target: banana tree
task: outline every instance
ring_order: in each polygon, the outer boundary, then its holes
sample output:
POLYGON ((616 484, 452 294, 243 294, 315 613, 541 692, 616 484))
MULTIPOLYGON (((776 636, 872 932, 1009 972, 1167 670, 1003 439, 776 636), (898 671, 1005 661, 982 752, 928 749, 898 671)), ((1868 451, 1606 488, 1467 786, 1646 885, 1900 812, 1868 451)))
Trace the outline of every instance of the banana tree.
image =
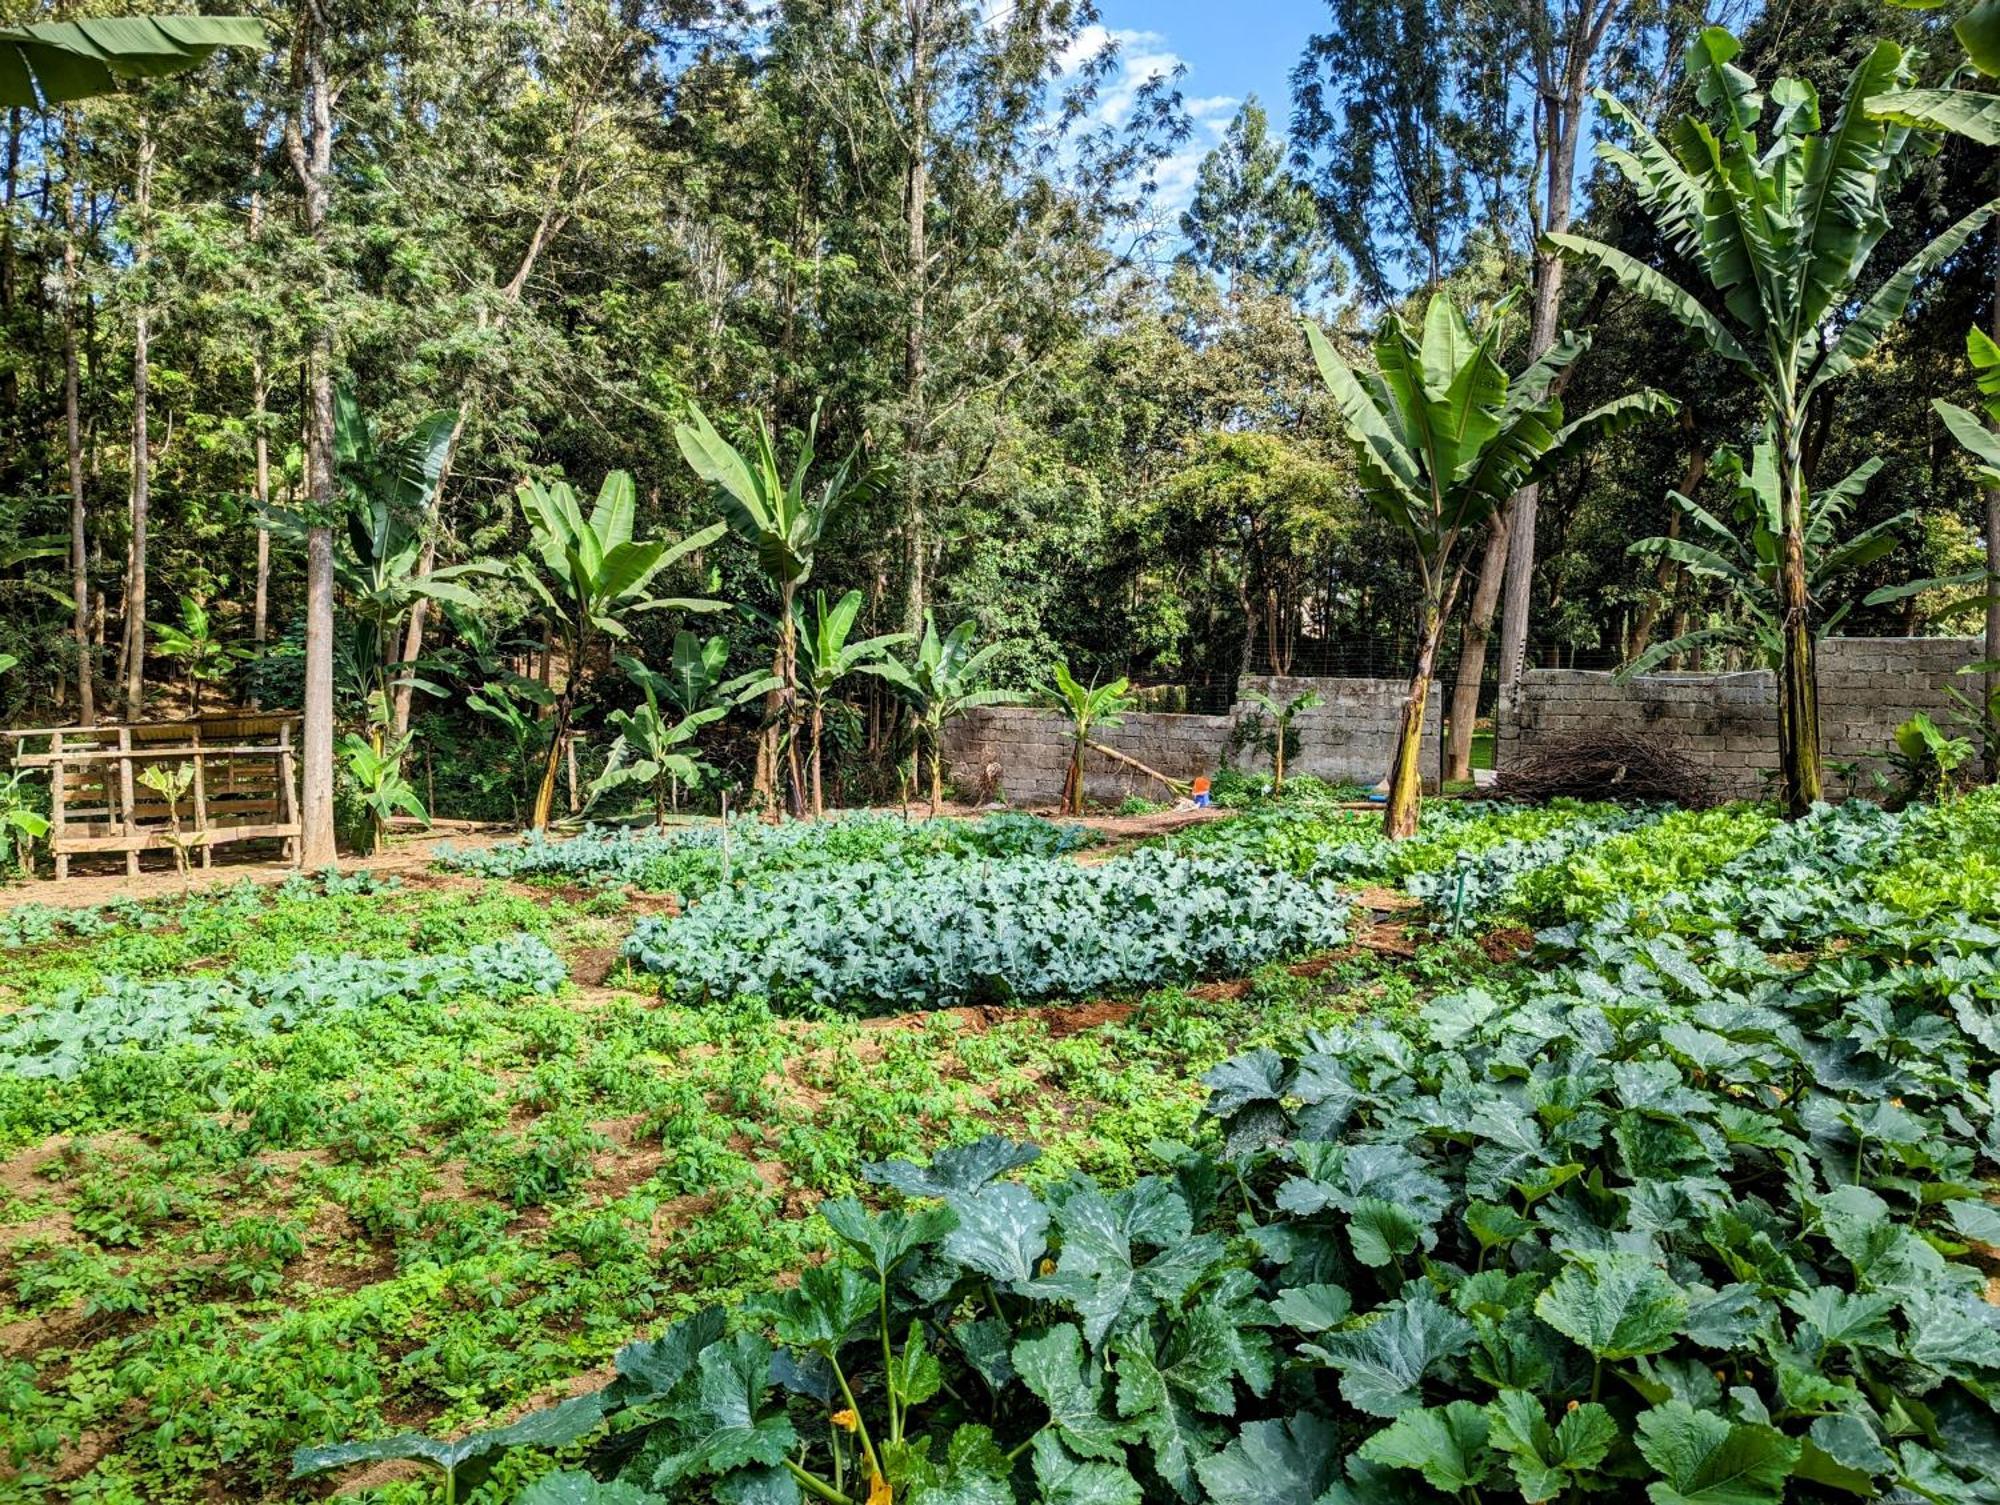
POLYGON ((728 715, 728 704, 711 704, 677 716, 662 706, 673 706, 662 694, 663 679, 636 658, 621 655, 616 662, 642 691, 643 702, 631 710, 613 710, 606 721, 617 732, 604 769, 588 790, 588 801, 593 804, 608 792, 634 783, 646 788, 652 800, 657 824, 666 824, 670 789, 698 783, 704 768, 691 753, 699 728, 728 715))
POLYGON ((614 470, 605 478, 591 514, 585 517, 575 492, 566 482, 521 484, 516 495, 532 531, 532 546, 514 559, 513 574, 529 590, 553 644, 563 649, 568 667, 563 686, 555 698, 549 739, 530 817, 531 828, 542 831, 549 824, 563 751, 588 670, 590 653, 600 640, 629 638, 628 618, 665 608, 698 613, 721 610, 724 603, 704 599, 658 598, 649 593, 657 576, 686 555, 714 543, 726 530, 718 523, 676 542, 634 540, 635 490, 629 473, 614 470))
POLYGON ((1323 698, 1318 691, 1308 691, 1282 702, 1261 691, 1245 689, 1243 698, 1258 707, 1273 723, 1271 751, 1273 762, 1273 795, 1282 795, 1284 785, 1287 744, 1290 739, 1292 723, 1296 716, 1323 705, 1323 698))
MULTIPOLYGON (((425 598, 471 610, 480 604, 479 596, 464 583, 470 577, 496 575, 500 567, 479 559, 425 573, 421 568, 423 532, 434 512, 455 416, 437 411, 419 420, 407 434, 395 440, 384 439, 347 390, 340 389, 335 398, 335 473, 344 512, 344 549, 335 549, 335 582, 355 630, 338 648, 363 697, 372 747, 381 752, 393 692, 415 668, 397 661, 401 626, 418 600, 425 598)), ((303 543, 314 522, 310 516, 288 509, 270 509, 265 521, 277 536, 303 543)))
POLYGON ((1910 62, 1895 43, 1879 42, 1851 74, 1838 116, 1823 129, 1818 94, 1805 80, 1779 79, 1767 100, 1752 77, 1733 65, 1741 44, 1725 30, 1710 28, 1698 36, 1687 57, 1700 113, 1680 117, 1663 142, 1612 96, 1598 92, 1599 105, 1633 138, 1630 148, 1601 143, 1598 151, 1629 179, 1672 248, 1700 271, 1714 306, 1624 251, 1572 234, 1550 234, 1547 243, 1650 301, 1698 336, 1712 353, 1742 368, 1760 393, 1775 450, 1779 508, 1780 760, 1787 813, 1803 815, 1823 794, 1813 615, 1807 556, 1809 501, 1801 444, 1809 405, 1830 384, 1849 374, 1874 351, 1926 273, 1960 250, 2000 206, 1985 203, 1936 237, 1867 297, 1857 296, 1862 269, 1889 225, 1887 203, 1918 140, 1908 126, 1870 114, 1870 103, 1909 84, 1910 62), (1770 141, 1759 139, 1768 112, 1770 141))
POLYGON ((770 691, 775 681, 766 671, 755 671, 726 680, 720 678, 728 656, 727 640, 718 634, 703 642, 684 628, 676 633, 670 670, 658 673, 635 657, 618 656, 617 663, 644 696, 644 703, 631 712, 615 712, 607 719, 621 732, 607 762, 605 774, 592 789, 593 800, 605 789, 629 782, 646 782, 653 794, 657 816, 663 823, 668 806, 678 809, 679 786, 696 784, 706 766, 675 750, 690 742, 696 731, 770 691))
POLYGON ((758 669, 724 679, 730 651, 728 639, 718 633, 703 640, 684 628, 675 634, 668 668, 664 673, 646 669, 662 701, 675 706, 683 716, 716 704, 732 709, 769 692, 776 682, 768 670, 758 669))
POLYGON ((992 688, 987 682, 988 666, 1003 645, 992 643, 975 651, 972 646, 978 625, 969 618, 940 639, 933 615, 926 613, 925 630, 909 663, 891 657, 865 667, 865 671, 886 680, 898 693, 915 731, 919 754, 929 753, 929 807, 933 818, 941 812, 943 779, 942 737, 947 724, 966 712, 984 706, 1019 704, 1028 698, 1018 691, 992 688))
POLYGON ((863 602, 863 593, 857 588, 829 607, 825 592, 817 592, 812 616, 801 614, 794 633, 798 646, 800 691, 808 726, 811 811, 816 820, 823 815, 822 786, 822 738, 825 712, 839 683, 855 672, 874 669, 887 657, 889 648, 909 640, 909 633, 899 632, 848 642, 863 602))
POLYGON ((1123 676, 1105 685, 1086 685, 1076 680, 1066 664, 1058 661, 1051 666, 1051 682, 1036 681, 1031 688, 1043 704, 1068 717, 1071 755, 1062 791, 1059 813, 1067 816, 1082 813, 1084 794, 1083 772, 1085 754, 1095 730, 1122 725, 1122 714, 1133 705, 1129 680, 1123 676))
MULTIPOLYGON (((1694 576, 1721 584, 1730 596, 1731 620, 1655 644, 1618 671, 1622 682, 1672 658, 1723 645, 1747 648, 1764 667, 1779 669, 1785 652, 1779 574, 1782 559, 1781 502, 1774 445, 1757 444, 1748 468, 1736 452, 1726 448, 1716 453, 1710 468, 1733 492, 1728 522, 1680 492, 1669 490, 1668 497, 1693 525, 1680 537, 1654 537, 1634 542, 1628 551, 1634 555, 1670 558, 1694 576)), ((1843 539, 1839 529, 1883 462, 1870 458, 1835 485, 1815 492, 1809 500, 1804 537, 1808 592, 1822 607, 1835 600, 1842 577, 1891 553, 1912 513, 1905 511, 1843 539)), ((1813 622, 1818 637, 1829 636, 1857 604, 1851 597, 1813 622)))
POLYGON ((1410 541, 1420 587, 1418 653, 1401 716, 1390 772, 1385 828, 1392 840, 1410 836, 1419 828, 1421 795, 1419 752, 1438 648, 1470 559, 1460 548, 1522 487, 1533 485, 1587 446, 1648 414, 1673 410, 1669 400, 1650 390, 1618 398, 1566 425, 1554 378, 1583 354, 1588 340, 1567 336, 1511 379, 1498 362, 1510 299, 1492 311, 1477 332, 1446 295, 1431 298, 1420 335, 1395 314, 1384 321, 1374 343, 1376 371, 1364 379, 1350 368, 1315 324, 1307 322, 1307 337, 1354 454, 1362 493, 1373 510, 1410 541))
POLYGON ((226 666, 235 653, 215 635, 205 603, 192 596, 181 599, 181 625, 154 624, 152 628, 161 653, 181 664, 188 680, 190 717, 198 715, 200 690, 203 684, 220 682, 225 676, 226 666))
POLYGON ((0 107, 38 109, 113 92, 119 79, 167 76, 197 66, 219 47, 241 46, 263 51, 267 38, 263 22, 252 16, 137 15, 34 23, 0 27, 0 107))
POLYGON ((368 838, 370 855, 379 855, 391 820, 400 811, 428 824, 430 818, 416 791, 404 775, 404 758, 414 734, 406 733, 381 748, 369 739, 350 732, 342 740, 339 750, 359 800, 368 813, 368 838))
POLYGON ((767 698, 765 727, 760 742, 754 790, 768 811, 775 804, 781 746, 787 766, 790 809, 797 814, 805 809, 805 784, 797 746, 799 686, 794 602, 813 569, 818 544, 838 508, 872 487, 873 479, 853 451, 817 482, 813 479, 818 423, 818 410, 803 435, 790 473, 781 467, 770 429, 760 414, 752 424, 747 452, 724 439, 698 406, 690 405, 690 420, 676 426, 676 443, 689 466, 711 486, 728 525, 752 546, 758 565, 778 596, 773 674, 778 683, 767 698))

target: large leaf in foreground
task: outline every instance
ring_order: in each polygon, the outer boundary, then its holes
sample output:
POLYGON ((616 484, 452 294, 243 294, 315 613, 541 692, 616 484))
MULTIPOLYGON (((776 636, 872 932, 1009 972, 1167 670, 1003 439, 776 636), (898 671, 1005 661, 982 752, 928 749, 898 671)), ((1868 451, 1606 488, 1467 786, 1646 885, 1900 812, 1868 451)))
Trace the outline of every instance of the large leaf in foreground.
POLYGON ((1536 1301, 1536 1315, 1600 1359, 1626 1359, 1666 1350, 1688 1314, 1687 1295, 1653 1262, 1640 1255, 1618 1252, 1590 1255, 1567 1267, 1536 1301))
POLYGON ((1215 1505, 1313 1505, 1338 1476, 1337 1433, 1332 1423, 1312 1413, 1301 1413, 1286 1421, 1251 1422, 1225 1451, 1196 1465, 1196 1473, 1215 1505))
POLYGON ((1350 1405, 1373 1416, 1393 1417, 1418 1404, 1420 1383, 1433 1367, 1469 1348, 1475 1335, 1472 1324, 1433 1299, 1407 1298, 1388 1307, 1382 1316, 1361 1329, 1331 1333, 1317 1345, 1303 1345, 1301 1353, 1322 1358, 1340 1372, 1340 1391, 1350 1405))
POLYGON ((1663 1478, 1648 1487, 1653 1505, 1778 1505, 1798 1454, 1798 1445, 1767 1425, 1729 1422, 1725 1417, 1674 1400, 1648 1411, 1639 1418, 1638 1450, 1663 1478))

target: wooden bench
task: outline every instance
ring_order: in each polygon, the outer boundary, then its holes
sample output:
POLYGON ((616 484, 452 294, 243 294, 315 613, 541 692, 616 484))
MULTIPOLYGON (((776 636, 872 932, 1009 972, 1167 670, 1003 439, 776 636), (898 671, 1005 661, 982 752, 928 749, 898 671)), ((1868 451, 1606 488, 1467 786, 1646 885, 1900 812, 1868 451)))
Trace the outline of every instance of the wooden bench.
POLYGON ((211 867, 213 846, 252 839, 282 839, 287 860, 297 861, 301 833, 295 762, 298 719, 295 715, 259 713, 176 722, 8 730, 0 734, 13 743, 17 767, 50 769, 50 842, 57 880, 66 879, 72 855, 124 852, 128 875, 138 875, 140 852, 184 847, 199 852, 202 867, 211 867), (173 832, 175 812, 165 799, 138 779, 138 769, 157 763, 193 765, 191 785, 180 806, 180 837, 173 832))

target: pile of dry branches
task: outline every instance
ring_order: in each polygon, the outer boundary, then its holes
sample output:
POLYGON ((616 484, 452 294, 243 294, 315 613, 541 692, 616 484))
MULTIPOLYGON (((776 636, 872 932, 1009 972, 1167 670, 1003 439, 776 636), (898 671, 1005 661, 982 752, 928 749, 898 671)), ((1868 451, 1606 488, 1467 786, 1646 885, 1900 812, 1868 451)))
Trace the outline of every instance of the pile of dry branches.
POLYGON ((1697 809, 1718 802, 1714 785, 1683 739, 1659 727, 1640 731, 1608 728, 1576 735, 1508 761, 1500 773, 1494 791, 1499 798, 1539 803, 1562 797, 1590 800, 1663 801, 1697 809))

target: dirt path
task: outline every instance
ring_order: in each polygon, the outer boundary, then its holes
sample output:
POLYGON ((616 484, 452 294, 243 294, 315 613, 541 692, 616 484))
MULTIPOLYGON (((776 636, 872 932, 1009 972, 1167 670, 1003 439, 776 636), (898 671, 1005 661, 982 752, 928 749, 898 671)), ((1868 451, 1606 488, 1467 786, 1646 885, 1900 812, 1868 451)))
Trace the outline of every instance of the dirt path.
MULTIPOLYGON (((185 882, 171 866, 155 866, 161 859, 149 853, 147 869, 135 879, 120 872, 74 875, 63 883, 46 880, 0 886, 0 912, 33 903, 65 907, 87 907, 129 900, 170 899, 185 892, 223 889, 244 881, 276 885, 299 871, 285 860, 231 860, 229 848, 218 848, 213 868, 195 867, 185 882)), ((428 872, 436 844, 444 840, 466 849, 494 846, 518 834, 505 827, 454 827, 394 835, 388 850, 376 857, 343 856, 338 865, 342 874, 366 873, 412 875, 428 872)))

